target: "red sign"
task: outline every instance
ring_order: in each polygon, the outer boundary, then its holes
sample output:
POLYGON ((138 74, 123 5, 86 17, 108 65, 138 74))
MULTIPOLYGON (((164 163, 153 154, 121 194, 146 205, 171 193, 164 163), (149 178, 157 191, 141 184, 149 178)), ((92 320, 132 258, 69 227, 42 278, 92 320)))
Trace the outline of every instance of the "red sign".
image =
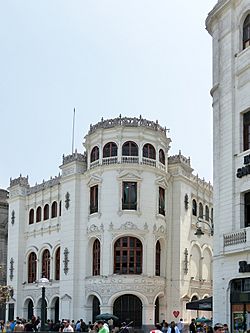
POLYGON ((179 315, 180 313, 180 312, 176 310, 172 312, 174 313, 173 314, 176 319, 179 315))

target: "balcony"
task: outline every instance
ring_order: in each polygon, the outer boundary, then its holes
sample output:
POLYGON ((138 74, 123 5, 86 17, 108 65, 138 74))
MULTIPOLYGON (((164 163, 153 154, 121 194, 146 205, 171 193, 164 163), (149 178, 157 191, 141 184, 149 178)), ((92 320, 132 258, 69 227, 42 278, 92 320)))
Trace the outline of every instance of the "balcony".
POLYGON ((116 164, 118 163, 118 159, 116 155, 115 157, 106 157, 102 159, 102 165, 107 165, 116 164))
POLYGON ((144 157, 142 159, 142 164, 148 165, 154 167, 156 167, 156 160, 144 157))
POLYGON ((244 229, 239 231, 233 232, 226 234, 223 235, 224 241, 224 247, 231 246, 231 245, 235 245, 243 243, 246 243, 246 230, 244 229))

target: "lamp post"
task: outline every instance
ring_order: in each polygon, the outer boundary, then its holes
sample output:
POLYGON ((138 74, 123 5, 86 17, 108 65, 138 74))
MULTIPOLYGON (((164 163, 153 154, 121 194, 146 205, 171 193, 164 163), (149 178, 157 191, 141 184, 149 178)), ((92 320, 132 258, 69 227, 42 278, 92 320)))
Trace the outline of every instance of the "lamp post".
POLYGON ((44 332, 45 330, 45 324, 46 310, 46 306, 45 301, 46 303, 45 296, 45 285, 49 283, 49 280, 47 278, 43 277, 38 281, 42 288, 42 294, 41 311, 41 332, 44 332))
POLYGON ((205 216, 199 216, 197 219, 196 226, 196 230, 195 235, 199 237, 203 235, 204 235, 204 233, 199 225, 200 224, 204 224, 208 226, 210 230, 210 235, 213 236, 214 232, 214 226, 213 219, 204 215, 205 216), (205 217, 205 221, 204 219, 205 217))

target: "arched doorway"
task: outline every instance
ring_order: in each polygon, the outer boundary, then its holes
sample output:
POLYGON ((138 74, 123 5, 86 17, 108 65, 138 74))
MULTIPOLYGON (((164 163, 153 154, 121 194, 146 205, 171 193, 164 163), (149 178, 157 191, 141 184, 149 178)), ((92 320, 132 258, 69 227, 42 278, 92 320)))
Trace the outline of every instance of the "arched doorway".
POLYGON ((140 328, 142 325, 142 302, 137 296, 129 294, 128 295, 124 295, 117 298, 114 303, 113 309, 113 313, 118 317, 121 322, 126 322, 127 324, 132 321, 133 321, 133 326, 136 327, 140 328))
POLYGON ((96 316, 100 314, 100 303, 99 299, 95 296, 93 297, 92 306, 92 320, 93 324, 96 320, 96 318, 95 320, 96 316))
POLYGON ((59 297, 56 297, 53 301, 51 308, 51 316, 54 322, 54 323, 59 322, 59 297))
POLYGON ((30 299, 28 303, 28 313, 27 318, 29 321, 32 317, 34 313, 33 311, 34 307, 33 301, 30 299))
POLYGON ((159 317, 159 298, 158 296, 155 302, 155 324, 160 322, 159 317))

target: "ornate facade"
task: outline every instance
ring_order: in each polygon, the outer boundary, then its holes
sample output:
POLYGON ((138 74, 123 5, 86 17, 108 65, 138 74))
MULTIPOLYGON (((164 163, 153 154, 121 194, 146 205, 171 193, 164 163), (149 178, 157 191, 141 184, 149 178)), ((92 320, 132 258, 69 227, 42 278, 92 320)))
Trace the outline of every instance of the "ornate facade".
MULTIPOLYGON (((7 238, 8 226, 8 203, 7 201, 8 197, 8 193, 6 190, 0 189, 0 285, 5 286, 7 282, 7 276, 6 278, 7 272, 7 244, 8 236, 7 238)), ((4 318, 5 316, 5 304, 0 304, 0 318, 4 318)))
POLYGON ((232 332, 244 332, 250 329, 249 315, 250 311, 250 271, 249 267, 250 255, 250 176, 250 93, 250 0, 220 0, 209 14, 206 23, 207 29, 213 38, 213 86, 211 93, 213 100, 214 130, 214 206, 215 212, 214 216, 215 224, 214 249, 214 318, 215 322, 226 322, 230 324, 232 332))
POLYGON ((115 314, 123 321, 132 320, 135 326, 152 325, 157 321, 172 320, 174 310, 187 321, 193 313, 185 310, 186 303, 193 298, 203 298, 211 295, 212 285, 211 259, 212 255, 212 238, 207 227, 203 228, 205 234, 201 240, 194 235, 198 216, 203 220, 212 219, 212 186, 194 175, 189 159, 180 154, 168 157, 170 139, 167 135, 167 130, 155 122, 141 118, 119 118, 104 120, 91 127, 84 141, 85 152, 81 154, 76 152, 68 156, 63 156, 60 176, 31 187, 26 176, 11 180, 9 189, 10 195, 10 212, 14 211, 15 221, 9 224, 9 235, 8 262, 13 258, 12 275, 8 282, 14 287, 14 294, 9 303, 9 307, 14 307, 16 316, 29 317, 34 313, 39 316, 41 309, 41 289, 38 282, 42 275, 50 280, 46 290, 47 318, 55 320, 62 318, 93 320, 99 312, 110 312, 115 314))

